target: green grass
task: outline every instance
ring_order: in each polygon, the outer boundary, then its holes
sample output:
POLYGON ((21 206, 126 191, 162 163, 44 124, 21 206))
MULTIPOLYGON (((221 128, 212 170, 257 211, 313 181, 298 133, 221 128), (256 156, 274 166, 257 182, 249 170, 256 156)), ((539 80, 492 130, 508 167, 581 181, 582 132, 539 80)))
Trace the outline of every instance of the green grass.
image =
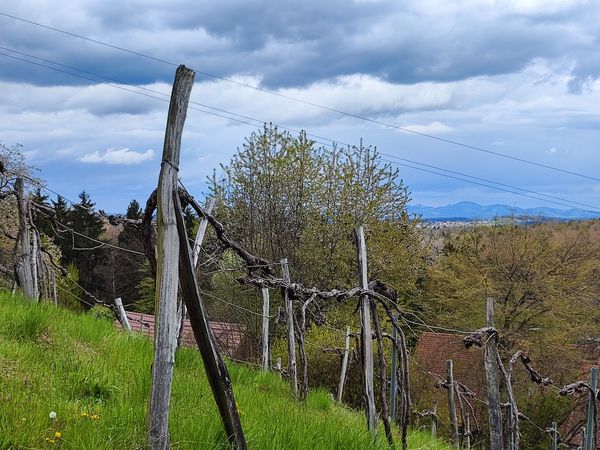
MULTIPOLYGON (((144 449, 147 403, 152 355, 152 342, 141 336, 124 334, 115 330, 111 322, 83 314, 78 315, 49 305, 33 305, 0 292, 0 449, 29 449, 52 448, 75 449, 144 449), (51 411, 56 412, 56 420, 48 418, 51 411)), ((364 417, 360 414, 336 405, 326 391, 312 392, 304 403, 298 403, 291 398, 289 386, 275 376, 230 363, 229 367, 245 433, 250 449, 388 449, 383 436, 374 441, 365 430, 364 417)), ((221 423, 197 352, 193 349, 180 349, 177 354, 170 423, 173 448, 186 449, 214 449, 227 448, 221 423)), ((435 449, 449 449, 443 443, 431 441, 425 433, 411 432, 410 448, 435 449)))

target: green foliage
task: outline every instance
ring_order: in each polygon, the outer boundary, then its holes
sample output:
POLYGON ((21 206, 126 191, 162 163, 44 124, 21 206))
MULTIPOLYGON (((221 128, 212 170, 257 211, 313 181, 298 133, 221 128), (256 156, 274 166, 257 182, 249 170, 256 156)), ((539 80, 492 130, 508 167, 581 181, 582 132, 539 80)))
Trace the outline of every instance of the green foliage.
MULTIPOLYGON (((32 305, 0 293, 0 420, 0 448, 40 448, 59 447, 65 449, 145 449, 146 419, 152 357, 152 343, 142 336, 125 334, 115 330, 111 322, 96 319, 90 314, 77 315, 45 304, 32 305), (6 333, 7 326, 15 316, 28 316, 36 310, 47 325, 42 337, 35 341, 14 339, 6 333), (56 419, 49 419, 50 410, 56 412, 56 419)), ((299 403, 291 398, 289 386, 275 375, 228 363, 243 426, 250 449, 389 449, 381 433, 375 441, 366 430, 363 416, 334 404, 328 392, 320 390, 311 393, 305 403, 299 403)), ((177 449, 228 449, 219 416, 196 349, 181 348, 177 351, 170 417, 172 448, 177 449)), ((448 450, 447 446, 427 438, 426 434, 413 431, 410 437, 409 447, 448 450)))

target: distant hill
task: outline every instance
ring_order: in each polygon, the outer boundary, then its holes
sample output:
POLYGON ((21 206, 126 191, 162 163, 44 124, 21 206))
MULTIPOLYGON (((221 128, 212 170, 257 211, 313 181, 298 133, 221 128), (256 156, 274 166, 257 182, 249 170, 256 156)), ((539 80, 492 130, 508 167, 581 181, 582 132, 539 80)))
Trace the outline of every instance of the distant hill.
POLYGON ((507 216, 539 218, 559 220, 577 220, 596 219, 600 218, 600 212, 596 212, 577 209, 572 209, 566 210, 546 207, 520 208, 501 204, 487 205, 482 205, 472 202, 461 202, 459 203, 437 207, 426 206, 417 204, 413 205, 408 205, 407 209, 410 214, 420 215, 424 220, 433 221, 461 221, 484 220, 491 220, 498 217, 509 217, 507 216))

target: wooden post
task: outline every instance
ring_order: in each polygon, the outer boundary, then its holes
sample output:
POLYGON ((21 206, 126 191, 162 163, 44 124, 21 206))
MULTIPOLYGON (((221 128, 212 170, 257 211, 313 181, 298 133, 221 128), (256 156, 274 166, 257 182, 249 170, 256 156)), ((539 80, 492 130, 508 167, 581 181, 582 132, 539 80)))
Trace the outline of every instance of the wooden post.
MULTIPOLYGON (((373 379, 373 362, 371 321, 369 296, 365 294, 361 296, 360 303, 361 333, 361 356, 363 371, 364 390, 367 427, 372 434, 375 434, 377 430, 377 417, 375 403, 373 379)), ((362 226, 355 229, 357 249, 358 271, 361 290, 368 290, 367 261, 367 254, 363 227, 362 226)))
POLYGON ((269 371, 269 314, 270 310, 269 301, 269 292, 268 288, 264 287, 262 289, 263 306, 262 319, 262 371, 269 371))
POLYGON ((456 412, 455 395, 453 372, 453 360, 447 360, 447 367, 446 365, 447 377, 448 403, 449 417, 451 426, 452 438, 454 446, 458 448, 460 445, 458 428, 456 412))
MULTIPOLYGON (((206 231, 208 223, 207 219, 203 217, 200 222, 198 230, 195 238, 192 255, 193 255, 193 263, 195 269, 198 265, 200 251, 206 231)), ((206 209, 207 214, 211 214, 213 209, 215 205, 215 199, 212 197, 208 199, 206 209)))
MULTIPOLYGON (((484 350, 484 362, 488 393, 488 413, 490 432, 490 450, 503 450, 502 415, 499 389, 498 374, 498 369, 496 357, 498 350, 495 336, 490 336, 486 342, 484 350)), ((494 327, 494 311, 493 298, 487 298, 486 316, 487 326, 494 327)))
POLYGON ((465 431, 464 433, 465 443, 464 445, 467 450, 471 450, 471 442, 470 421, 470 417, 468 413, 467 414, 465 418, 465 431))
POLYGON ((122 299, 119 297, 114 299, 115 311, 116 316, 124 330, 130 333, 132 330, 122 302, 122 299))
POLYGON ((551 450, 557 450, 558 448, 558 426, 557 422, 552 422, 551 434, 552 438, 552 445, 551 450))
POLYGON ((179 272, 182 296, 186 304, 189 313, 190 321, 196 342, 202 357, 205 371, 226 432, 229 443, 237 450, 245 450, 247 447, 228 370, 221 357, 214 337, 210 328, 209 323, 201 297, 193 262, 192 252, 188 243, 187 235, 183 213, 177 193, 173 191, 180 248, 179 257, 179 272))
POLYGON ((432 415, 431 430, 431 434, 433 439, 436 439, 437 435, 437 426, 438 422, 437 409, 437 401, 434 401, 432 405, 432 415))
POLYGON ((177 181, 181 139, 189 98, 194 81, 195 73, 184 66, 179 66, 176 72, 169 109, 157 193, 157 226, 158 230, 157 251, 156 295, 155 351, 153 360, 148 423, 148 448, 152 450, 167 450, 170 445, 169 431, 168 426, 171 388, 178 327, 177 302, 179 254, 180 248, 173 193, 177 191, 177 181))
POLYGON ((585 443, 585 450, 596 450, 596 403, 595 398, 597 390, 598 378, 598 368, 593 366, 590 370, 590 383, 591 391, 589 394, 587 410, 586 436, 585 443))
MULTIPOLYGON (((390 416, 392 421, 395 422, 396 418, 397 388, 398 375, 397 370, 397 349, 396 345, 397 341, 397 329, 393 326, 392 337, 393 340, 391 358, 391 369, 390 398, 390 416)), ((399 316, 398 315, 396 319, 397 321, 399 316)))
POLYGON ((57 294, 56 275, 53 269, 50 272, 52 288, 52 296, 53 304, 56 306, 58 304, 57 299, 57 294))
POLYGON ((39 301, 40 297, 39 286, 39 281, 38 252, 38 243, 37 236, 34 229, 31 234, 32 242, 31 252, 32 252, 31 259, 32 267, 33 287, 34 297, 35 301, 39 301))
POLYGON ((282 361, 281 357, 277 357, 276 368, 279 374, 279 377, 281 380, 282 376, 282 361))
POLYGON ((17 178, 15 184, 19 221, 19 228, 18 232, 15 256, 15 266, 18 284, 22 290, 24 296, 30 300, 36 300, 36 293, 34 277, 34 265, 31 244, 31 225, 29 220, 30 216, 27 200, 25 199, 24 182, 23 178, 17 178))
POLYGON ((514 424, 513 407, 510 402, 506 404, 506 412, 507 428, 506 432, 507 436, 507 441, 506 439, 507 444, 506 446, 507 450, 515 450, 514 429, 514 424))
MULTIPOLYGON (((203 217, 200 222, 195 238, 192 253, 194 270, 198 267, 199 256, 204 237, 208 224, 208 220, 203 217)), ((184 328, 184 324, 187 317, 187 308, 184 301, 182 302, 178 311, 179 316, 180 314, 177 336, 178 345, 180 345, 183 339, 184 328)), ((210 197, 206 209, 207 213, 211 213, 215 203, 215 199, 210 197)))
POLYGON ((343 398, 343 392, 344 388, 347 369, 348 365, 349 353, 350 339, 351 335, 349 326, 346 327, 345 343, 344 352, 342 360, 342 364, 340 378, 337 395, 337 401, 341 403, 343 398))
MULTIPOLYGON (((295 347, 294 322, 292 300, 289 294, 288 288, 284 287, 283 292, 286 315, 286 319, 288 334, 288 373, 292 388, 293 395, 297 397, 298 393, 297 370, 295 347)), ((282 258, 281 263, 284 283, 286 286, 291 283, 287 258, 282 258)))

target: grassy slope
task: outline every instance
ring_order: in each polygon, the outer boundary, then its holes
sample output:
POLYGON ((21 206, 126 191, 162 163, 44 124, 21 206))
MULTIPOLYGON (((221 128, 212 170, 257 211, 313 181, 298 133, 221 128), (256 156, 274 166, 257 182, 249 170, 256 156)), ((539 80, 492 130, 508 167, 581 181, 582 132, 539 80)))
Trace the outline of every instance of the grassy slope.
MULTIPOLYGON (((151 342, 140 336, 128 336, 114 330, 111 322, 97 319, 89 315, 78 315, 47 305, 30 305, 0 292, 0 449, 34 448, 97 449, 140 449, 144 447, 145 424, 152 352, 151 342), (54 421, 49 418, 50 411, 56 411, 57 417, 54 421), (55 438, 55 432, 61 433, 60 439, 55 438)), ((304 405, 291 400, 288 386, 272 374, 266 374, 230 363, 230 370, 245 432, 251 449, 388 449, 383 437, 373 442, 364 430, 364 420, 361 415, 335 405, 327 392, 312 392, 304 405)), ((181 349, 177 355, 172 401, 171 430, 174 448, 199 449, 225 448, 222 428, 197 352, 192 349, 181 349)), ((429 441, 426 435, 415 432, 411 434, 410 448, 445 449, 449 447, 429 441)))

